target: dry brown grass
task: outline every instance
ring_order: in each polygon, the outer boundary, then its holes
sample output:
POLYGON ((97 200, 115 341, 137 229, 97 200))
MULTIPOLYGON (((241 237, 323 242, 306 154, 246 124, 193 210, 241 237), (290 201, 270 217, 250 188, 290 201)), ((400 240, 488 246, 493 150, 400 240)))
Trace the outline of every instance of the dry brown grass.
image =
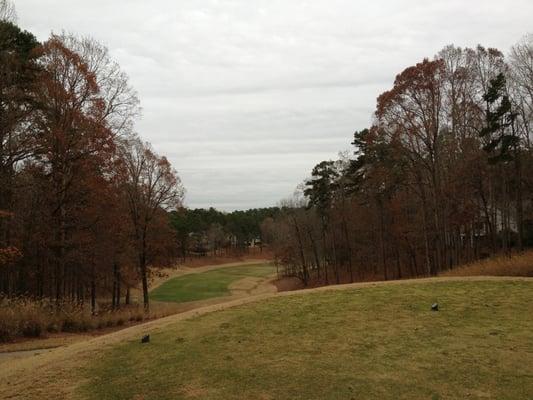
POLYGON ((0 298, 0 342, 8 342, 20 337, 31 338, 42 337, 49 333, 67 332, 71 333, 78 332, 85 332, 123 326, 169 315, 176 312, 175 306, 163 304, 155 304, 149 313, 145 313, 141 305, 124 306, 117 310, 109 310, 102 307, 98 314, 93 315, 88 308, 70 304, 65 304, 58 310, 53 302, 45 300, 39 301, 21 297, 19 298, 0 298))
POLYGON ((441 276, 514 276, 533 277, 533 250, 509 256, 503 255, 477 261, 442 273, 441 276))

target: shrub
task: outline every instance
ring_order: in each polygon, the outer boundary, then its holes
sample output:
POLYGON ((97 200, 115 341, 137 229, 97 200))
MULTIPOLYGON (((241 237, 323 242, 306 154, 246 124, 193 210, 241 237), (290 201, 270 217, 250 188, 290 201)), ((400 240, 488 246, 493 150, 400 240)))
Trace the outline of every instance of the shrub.
POLYGON ((148 316, 140 305, 124 306, 118 310, 106 309, 105 304, 99 308, 103 311, 93 316, 88 308, 76 304, 64 303, 58 308, 55 303, 47 300, 35 300, 22 297, 12 298, 0 297, 0 342, 10 341, 18 337, 40 337, 46 332, 51 333, 66 332, 73 333, 113 327, 114 326, 122 326, 127 322, 141 322, 146 319, 162 317, 176 312, 176 308, 162 304, 154 304, 151 312, 148 316))
POLYGON ((32 301, 21 297, 11 299, 5 298, 0 298, 0 341, 5 342, 19 336, 32 337, 39 337, 46 327, 46 322, 45 320, 46 314, 38 303, 32 301))
POLYGON ((22 321, 21 325, 20 330, 23 336, 28 337, 39 337, 43 331, 43 322, 35 319, 29 319, 31 320, 22 321))

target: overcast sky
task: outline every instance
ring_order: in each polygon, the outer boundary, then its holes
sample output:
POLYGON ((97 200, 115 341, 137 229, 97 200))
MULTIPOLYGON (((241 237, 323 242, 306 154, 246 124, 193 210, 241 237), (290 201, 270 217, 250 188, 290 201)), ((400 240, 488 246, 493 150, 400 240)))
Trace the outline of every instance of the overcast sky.
POLYGON ((390 87, 396 74, 425 57, 431 57, 447 44, 474 46, 479 43, 506 51, 526 33, 533 31, 533 0, 524 0, 370 1, 338 0, 318 1, 266 0, 15 0, 20 25, 44 41, 51 32, 65 31, 91 36, 108 46, 112 55, 121 65, 139 94, 144 112, 136 128, 143 138, 151 142, 159 153, 167 156, 177 170, 187 190, 186 205, 190 207, 214 207, 224 210, 269 206, 290 195, 318 161, 336 158, 339 151, 350 149, 352 132, 369 126, 377 95, 390 87))

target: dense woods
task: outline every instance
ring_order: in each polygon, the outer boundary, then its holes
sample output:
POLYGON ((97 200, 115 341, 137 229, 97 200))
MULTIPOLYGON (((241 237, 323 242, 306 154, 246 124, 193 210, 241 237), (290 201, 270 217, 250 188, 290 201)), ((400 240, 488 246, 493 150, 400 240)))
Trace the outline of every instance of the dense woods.
POLYGON ((433 275, 456 266, 497 253, 507 254, 533 245, 533 155, 531 126, 533 122, 533 36, 528 35, 511 49, 507 58, 500 50, 479 46, 475 49, 447 46, 432 59, 426 59, 398 74, 391 89, 378 96, 372 126, 354 133, 353 156, 319 163, 313 170, 300 195, 287 202, 290 206, 277 218, 264 224, 264 230, 286 275, 299 277, 304 283, 322 284, 371 279, 389 279, 433 275))
POLYGON ((169 212, 181 205, 184 189, 176 172, 165 157, 160 156, 134 132, 134 122, 140 111, 138 97, 121 68, 110 56, 106 48, 94 40, 69 34, 53 35, 42 44, 32 34, 16 26, 14 9, 8 1, 0 1, 0 296, 24 296, 36 299, 50 299, 59 307, 69 304, 87 305, 95 313, 98 299, 108 299, 114 309, 130 299, 130 288, 142 284, 145 309, 149 307, 147 285, 150 267, 168 264, 177 256, 174 231, 170 225, 169 212))
POLYGON ((225 213, 212 208, 208 209, 190 209, 182 208, 171 212, 171 223, 177 234, 177 250, 184 261, 189 257, 200 257, 208 255, 217 256, 239 256, 249 252, 252 247, 262 252, 263 248, 262 225, 265 220, 275 218, 280 212, 279 207, 272 207, 225 213))

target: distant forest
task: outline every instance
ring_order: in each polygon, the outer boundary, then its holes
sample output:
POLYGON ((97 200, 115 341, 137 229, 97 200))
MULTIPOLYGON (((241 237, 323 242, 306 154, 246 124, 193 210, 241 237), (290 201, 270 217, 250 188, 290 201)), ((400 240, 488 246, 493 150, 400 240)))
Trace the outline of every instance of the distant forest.
POLYGON ((188 256, 223 255, 241 255, 249 251, 250 247, 256 247, 262 250, 262 225, 265 220, 277 217, 280 212, 280 207, 252 209, 244 211, 234 211, 230 213, 221 212, 213 208, 205 209, 188 209, 184 208, 171 212, 171 224, 177 233, 177 244, 181 258, 185 261, 188 256))
POLYGON ((528 35, 511 49, 507 57, 499 50, 480 46, 474 49, 447 46, 432 59, 425 59, 398 74, 391 89, 379 95, 371 127, 354 132, 352 154, 337 160, 324 161, 315 166, 300 195, 286 202, 287 209, 275 219, 264 224, 264 236, 272 246, 285 275, 298 277, 305 284, 326 284, 360 280, 389 279, 434 275, 462 264, 498 253, 508 254, 533 246, 533 35, 528 35))

